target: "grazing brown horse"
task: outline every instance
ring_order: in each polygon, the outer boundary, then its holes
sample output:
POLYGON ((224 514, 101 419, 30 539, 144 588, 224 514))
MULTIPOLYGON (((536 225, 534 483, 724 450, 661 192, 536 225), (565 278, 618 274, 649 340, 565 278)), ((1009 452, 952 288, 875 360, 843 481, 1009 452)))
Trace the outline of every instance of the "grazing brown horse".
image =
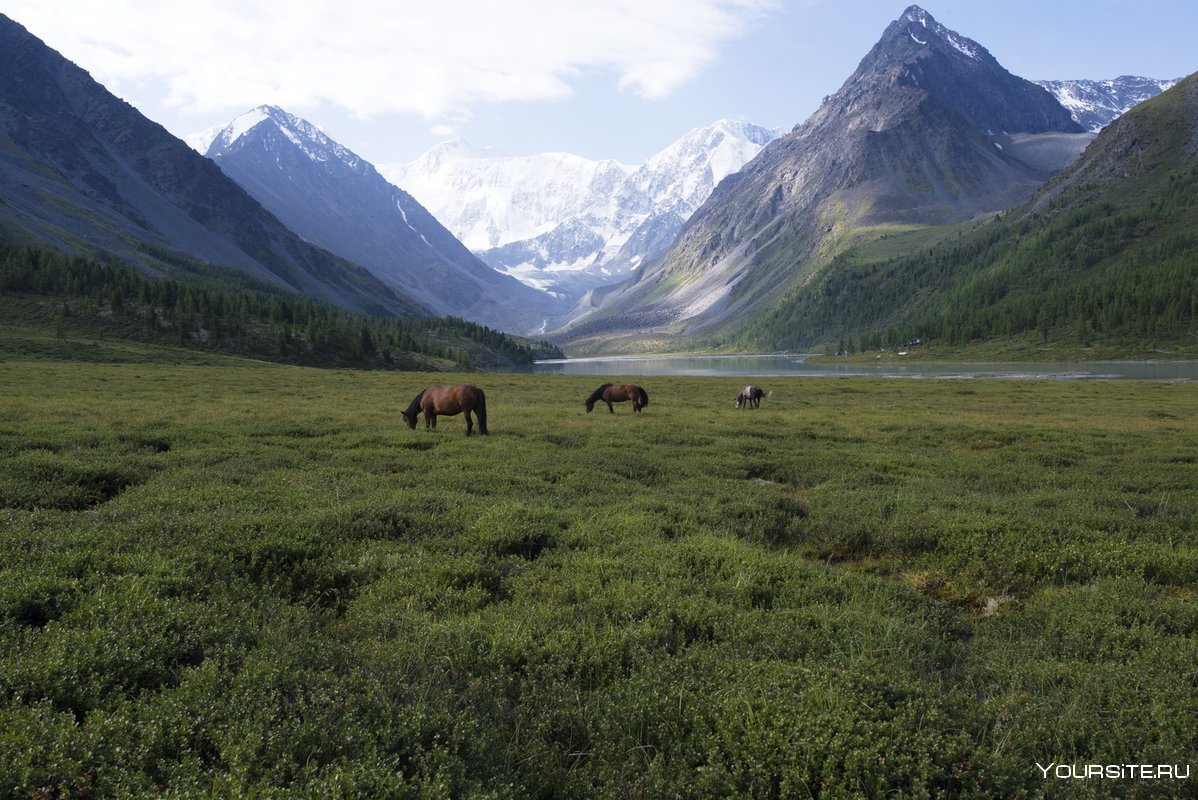
POLYGON ((587 414, 592 411, 596 402, 601 401, 606 403, 610 413, 615 413, 611 403, 631 400, 633 412, 639 412, 649 404, 649 398, 645 390, 639 386, 631 384, 623 384, 617 385, 606 383, 596 389, 585 401, 585 407, 587 414))
POLYGON ((436 428, 437 415, 455 415, 464 412, 466 423, 466 435, 470 437, 473 427, 472 412, 477 415, 480 435, 488 435, 486 412, 486 404, 484 392, 476 386, 468 384, 461 384, 450 386, 432 385, 417 395, 406 410, 402 412, 406 427, 413 430, 416 426, 417 416, 423 412, 425 417, 425 429, 436 428))
POLYGON ((767 398, 771 396, 772 392, 766 392, 760 387, 756 385, 747 385, 742 390, 735 400, 735 407, 743 409, 751 404, 754 408, 760 408, 760 401, 763 397, 767 398))

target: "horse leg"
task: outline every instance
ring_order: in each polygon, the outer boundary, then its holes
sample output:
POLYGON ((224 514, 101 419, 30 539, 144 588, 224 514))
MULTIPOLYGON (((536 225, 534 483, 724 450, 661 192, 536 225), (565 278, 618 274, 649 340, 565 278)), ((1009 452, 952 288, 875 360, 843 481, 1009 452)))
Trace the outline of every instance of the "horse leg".
POLYGON ((610 413, 614 414, 614 410, 613 405, 611 401, 606 401, 609 409, 609 413, 610 413))
POLYGON ((434 430, 436 429, 436 413, 426 412, 425 416, 426 420, 426 430, 430 428, 434 430))
POLYGON ((466 436, 468 437, 472 434, 473 424, 472 416, 470 410, 465 410, 464 414, 466 422, 466 436))

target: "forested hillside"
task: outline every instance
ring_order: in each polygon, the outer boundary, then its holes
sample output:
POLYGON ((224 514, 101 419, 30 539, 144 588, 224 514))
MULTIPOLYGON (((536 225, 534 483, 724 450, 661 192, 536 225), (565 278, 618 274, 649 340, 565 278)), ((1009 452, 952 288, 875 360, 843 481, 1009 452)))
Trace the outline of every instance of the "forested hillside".
POLYGON ((854 340, 862 347, 878 347, 918 338, 952 344, 1023 337, 1086 346, 1099 343, 1134 349, 1195 343, 1198 287, 1198 78, 1193 77, 1137 108, 1105 130, 1070 171, 1047 186, 1034 201, 907 256, 886 256, 895 245, 876 239, 846 251, 815 280, 794 292, 745 334, 742 342, 773 347, 793 347, 854 340))
POLYGON ((406 369, 489 366, 528 362, 540 356, 561 356, 549 343, 522 343, 498 331, 457 318, 421 318, 375 317, 351 311, 321 300, 281 291, 239 273, 205 265, 187 264, 193 280, 151 278, 116 260, 104 261, 45 250, 0 248, 0 309, 7 324, 54 331, 57 336, 84 336, 124 339, 308 365, 406 369))

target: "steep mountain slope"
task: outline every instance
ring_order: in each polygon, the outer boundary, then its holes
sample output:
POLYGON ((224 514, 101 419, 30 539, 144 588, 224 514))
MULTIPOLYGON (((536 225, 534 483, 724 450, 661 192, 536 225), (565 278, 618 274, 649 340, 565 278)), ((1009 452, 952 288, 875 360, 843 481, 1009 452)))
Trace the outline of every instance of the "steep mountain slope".
POLYGON ((1055 171, 1072 161, 1090 139, 1046 90, 1007 72, 984 47, 940 25, 925 10, 913 5, 891 24, 851 77, 807 122, 765 148, 744 169, 722 182, 687 224, 673 248, 637 273, 633 282, 609 296, 601 307, 565 332, 575 349, 660 347, 680 338, 746 324, 753 313, 760 313, 785 288, 807 280, 855 238, 889 227, 949 225, 992 213, 1025 200, 1055 171))
POLYGON ((387 182, 372 166, 305 121, 276 107, 264 106, 241 115, 217 133, 206 153, 222 170, 288 226, 309 241, 364 266, 384 282, 419 299, 437 314, 459 316, 520 334, 540 327, 563 309, 554 299, 494 271, 472 254, 407 193, 387 182))
POLYGON ((1089 131, 1096 132, 1133 107, 1172 87, 1178 80, 1161 80, 1135 76, 1122 76, 1109 80, 1060 80, 1035 82, 1051 92, 1066 109, 1070 111, 1073 119, 1089 131))
POLYGON ((294 234, 211 163, 109 92, 14 21, 0 15, 0 168, 0 235, 12 241, 80 252, 99 251, 111 252, 153 273, 170 272, 182 258, 232 267, 256 278, 357 309, 378 313, 425 314, 424 306, 383 283, 362 268, 307 243, 294 234))
POLYGON ((942 244, 896 259, 871 242, 844 252, 842 268, 829 270, 812 285, 794 293, 751 327, 740 341, 775 347, 805 347, 826 342, 852 340, 866 346, 907 341, 912 338, 954 344, 991 340, 1106 347, 1119 354, 1144 354, 1163 346, 1193 346, 1198 329, 1198 118, 1198 77, 1196 73, 1157 97, 1140 104, 1107 126, 1078 160, 1027 203, 942 244))
POLYGON ((723 120, 690 132, 635 169, 612 162, 592 162, 559 153, 509 159, 471 148, 460 140, 437 146, 412 164, 390 169, 387 174, 423 201, 492 267, 557 296, 574 300, 592 288, 622 280, 633 268, 668 247, 684 223, 722 178, 740 168, 778 133, 734 120, 723 120))

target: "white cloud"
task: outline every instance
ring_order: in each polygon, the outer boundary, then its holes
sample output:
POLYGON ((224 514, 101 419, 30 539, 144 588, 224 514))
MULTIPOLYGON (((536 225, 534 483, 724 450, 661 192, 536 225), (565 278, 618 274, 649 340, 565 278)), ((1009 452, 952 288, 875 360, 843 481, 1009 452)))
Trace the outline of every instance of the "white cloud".
POLYGON ((368 0, 300 0, 283 5, 262 0, 210 0, 200 3, 165 0, 151 4, 138 0, 76 0, 68 13, 58 4, 37 0, 7 0, 5 12, 119 94, 128 96, 132 88, 156 85, 166 92, 168 106, 192 114, 271 103, 295 110, 331 104, 360 117, 393 112, 415 113, 441 122, 466 117, 475 104, 564 98, 572 92, 571 82, 584 74, 609 74, 620 88, 654 100, 670 94, 716 58, 719 47, 778 6, 779 0, 407 0, 385 3, 368 0))

